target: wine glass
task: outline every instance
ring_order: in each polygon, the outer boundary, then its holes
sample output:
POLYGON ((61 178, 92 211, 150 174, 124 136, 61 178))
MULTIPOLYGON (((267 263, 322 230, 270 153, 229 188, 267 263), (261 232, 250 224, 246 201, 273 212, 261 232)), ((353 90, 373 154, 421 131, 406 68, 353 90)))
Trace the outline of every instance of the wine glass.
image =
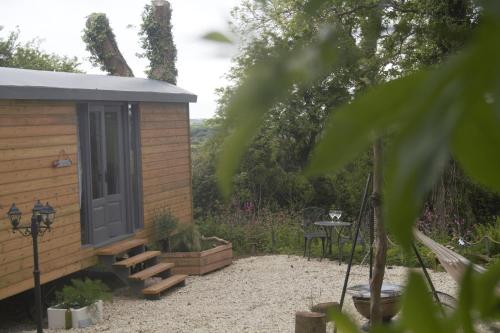
POLYGON ((340 210, 333 210, 329 211, 329 216, 330 216, 332 220, 336 220, 336 221, 340 220, 340 219, 342 215, 342 211, 340 210))

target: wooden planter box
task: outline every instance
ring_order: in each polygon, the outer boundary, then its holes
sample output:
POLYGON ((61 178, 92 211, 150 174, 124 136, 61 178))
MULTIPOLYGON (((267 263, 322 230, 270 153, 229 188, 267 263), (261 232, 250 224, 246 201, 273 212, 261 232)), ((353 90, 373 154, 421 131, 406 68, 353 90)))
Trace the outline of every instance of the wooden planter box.
POLYGON ((174 263, 176 267, 172 268, 172 273, 175 274, 202 275, 232 264, 232 244, 227 244, 225 245, 221 245, 211 249, 199 252, 176 252, 162 253, 160 256, 160 261, 165 262, 174 263))

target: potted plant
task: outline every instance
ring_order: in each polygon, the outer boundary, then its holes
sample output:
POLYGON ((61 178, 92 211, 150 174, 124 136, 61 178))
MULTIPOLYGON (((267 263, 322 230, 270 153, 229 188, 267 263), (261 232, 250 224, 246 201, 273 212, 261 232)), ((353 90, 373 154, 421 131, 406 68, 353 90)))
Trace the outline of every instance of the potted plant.
POLYGON ((103 303, 104 300, 110 300, 112 296, 107 286, 99 280, 92 280, 88 278, 84 280, 72 279, 71 284, 64 287, 62 291, 56 292, 57 305, 51 307, 47 310, 48 314, 48 325, 49 329, 64 328, 80 328, 87 327, 101 320, 102 319, 103 303))
POLYGON ((165 209, 156 210, 152 221, 154 230, 153 236, 154 240, 154 247, 159 249, 164 252, 171 252, 170 238, 172 234, 177 228, 178 224, 178 220, 169 210, 165 209))

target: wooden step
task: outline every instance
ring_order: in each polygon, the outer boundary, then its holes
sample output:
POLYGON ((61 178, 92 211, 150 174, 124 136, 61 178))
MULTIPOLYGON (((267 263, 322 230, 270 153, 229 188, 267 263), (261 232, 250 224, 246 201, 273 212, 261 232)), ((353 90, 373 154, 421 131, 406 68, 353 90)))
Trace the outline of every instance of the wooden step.
POLYGON ((158 274, 174 267, 176 265, 172 263, 160 263, 145 269, 130 276, 129 275, 129 279, 143 281, 158 274))
POLYGON ((147 241, 146 239, 131 239, 133 240, 128 240, 116 243, 112 245, 97 250, 97 255, 110 255, 108 256, 117 255, 123 253, 133 248, 145 245, 147 241))
POLYGON ((174 286, 180 283, 184 282, 187 277, 187 275, 181 274, 177 274, 179 275, 174 275, 157 283, 146 288, 141 291, 145 295, 157 295, 161 293, 161 292, 174 286))
POLYGON ((137 255, 117 262, 113 264, 113 266, 118 267, 125 267, 127 268, 143 262, 153 258, 159 256, 161 252, 159 251, 147 251, 137 255))

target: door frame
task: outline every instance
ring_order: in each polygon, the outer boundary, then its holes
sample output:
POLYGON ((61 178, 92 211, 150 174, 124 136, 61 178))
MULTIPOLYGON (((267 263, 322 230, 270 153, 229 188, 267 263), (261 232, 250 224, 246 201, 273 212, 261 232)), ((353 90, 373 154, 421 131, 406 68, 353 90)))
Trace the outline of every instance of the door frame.
MULTIPOLYGON (((135 231, 143 226, 142 216, 136 212, 142 213, 142 193, 140 157, 140 137, 139 133, 140 127, 138 121, 131 125, 129 122, 129 103, 121 102, 85 102, 77 104, 78 152, 79 167, 81 215, 80 217, 81 229, 81 243, 84 245, 99 247, 127 238, 133 235, 135 231), (123 194, 122 198, 124 207, 125 223, 126 230, 125 234, 121 235, 100 243, 96 244, 93 238, 92 203, 92 184, 90 146, 90 130, 89 113, 95 106, 120 106, 122 114, 121 119, 120 129, 122 133, 124 142, 122 143, 124 164, 123 167, 123 194), (139 192, 133 200, 131 194, 132 186, 131 181, 137 182, 139 192), (131 179, 130 162, 132 157, 136 166, 136 170, 135 179, 131 179), (136 138, 131 138, 130 125, 135 126, 134 131, 136 134, 136 138), (133 144, 135 148, 135 156, 131 156, 130 148, 133 144), (135 224, 132 219, 140 218, 135 224)), ((138 112, 138 108, 132 108, 132 115, 134 119, 138 119, 138 115, 133 114, 138 112)))

